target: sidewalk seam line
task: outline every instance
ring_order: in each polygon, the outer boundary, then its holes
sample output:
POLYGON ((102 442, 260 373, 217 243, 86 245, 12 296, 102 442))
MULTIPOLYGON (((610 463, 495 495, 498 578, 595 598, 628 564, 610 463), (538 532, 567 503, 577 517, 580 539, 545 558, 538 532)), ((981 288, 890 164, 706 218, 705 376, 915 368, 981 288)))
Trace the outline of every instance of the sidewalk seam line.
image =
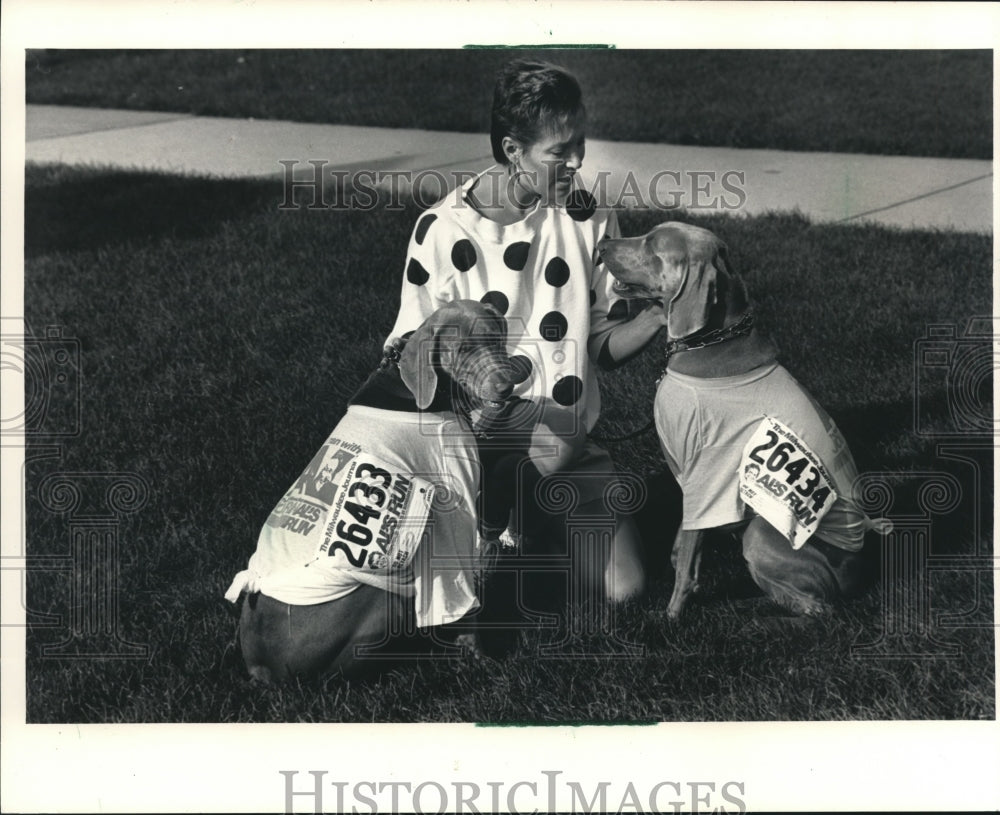
POLYGON ((886 211, 892 209, 920 200, 932 197, 938 194, 989 178, 992 178, 993 172, 986 174, 935 190, 881 207, 854 214, 837 220, 830 223, 842 223, 873 214, 886 211))
POLYGON ((50 136, 32 139, 25 138, 25 144, 33 144, 67 138, 77 138, 93 134, 107 133, 133 129, 138 129, 176 122, 182 120, 200 118, 190 114, 181 114, 172 118, 138 124, 131 124, 118 127, 108 127, 84 130, 73 133, 68 133, 56 136, 50 136))

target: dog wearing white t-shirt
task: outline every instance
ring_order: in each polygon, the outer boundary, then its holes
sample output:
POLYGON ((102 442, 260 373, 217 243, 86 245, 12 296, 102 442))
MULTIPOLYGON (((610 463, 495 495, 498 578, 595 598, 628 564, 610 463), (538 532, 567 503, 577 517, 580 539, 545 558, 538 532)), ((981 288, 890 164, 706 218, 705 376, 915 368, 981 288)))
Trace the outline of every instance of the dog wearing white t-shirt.
POLYGON ((776 360, 776 346, 756 328, 745 286, 730 264, 726 245, 711 231, 686 223, 667 222, 638 237, 602 240, 598 246, 601 258, 616 279, 615 290, 621 297, 661 301, 667 316, 668 362, 654 402, 654 417, 664 455, 684 494, 684 516, 671 553, 676 576, 667 615, 677 619, 697 589, 704 532, 718 528, 742 529, 743 554, 753 579, 772 600, 797 614, 816 615, 829 612, 835 599, 857 591, 864 582, 860 552, 865 530, 878 525, 868 519, 851 495, 857 472, 847 445, 831 418, 776 360))
MULTIPOLYGON (((351 401, 350 407, 308 466, 269 515, 247 568, 237 575, 225 597, 234 603, 244 594, 239 636, 245 664, 253 678, 269 683, 303 675, 339 673, 349 677, 378 666, 371 653, 389 646, 414 627, 430 627, 457 621, 478 605, 475 582, 484 565, 476 537, 476 492, 480 483, 475 434, 499 420, 512 402, 517 373, 506 351, 507 321, 491 306, 461 299, 438 308, 400 348, 388 347, 383 362, 351 401)), ((455 643, 476 651, 478 643, 475 633, 462 635, 455 643)))

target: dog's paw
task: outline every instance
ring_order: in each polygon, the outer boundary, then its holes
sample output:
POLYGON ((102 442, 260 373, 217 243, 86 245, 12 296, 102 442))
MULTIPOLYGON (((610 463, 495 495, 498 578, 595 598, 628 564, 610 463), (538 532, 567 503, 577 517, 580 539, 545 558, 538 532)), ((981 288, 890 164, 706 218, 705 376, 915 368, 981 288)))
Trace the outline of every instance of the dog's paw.
POLYGON ((495 569, 502 550, 502 544, 497 536, 485 536, 480 533, 477 543, 478 561, 475 575, 477 586, 484 586, 488 581, 489 576, 495 569))
POLYGON ((833 614, 834 608, 832 604, 824 600, 794 592, 772 589, 768 591, 769 597, 776 605, 797 616, 812 618, 826 618, 833 614))
POLYGON ((667 617, 669 620, 676 621, 683 615, 688 600, 684 598, 678 601, 672 601, 667 608, 667 617))
POLYGON ((501 547, 502 554, 507 555, 516 555, 521 553, 524 548, 524 542, 523 535, 508 527, 499 537, 499 543, 501 547))
POLYGON ((805 617, 817 619, 826 618, 830 616, 834 613, 834 607, 828 602, 817 600, 813 600, 806 603, 802 603, 797 610, 799 614, 805 617))
POLYGON ((260 685, 270 686, 276 684, 276 679, 269 667, 261 665, 252 665, 248 667, 248 672, 252 683, 260 685))
POLYGON ((479 661, 484 655, 479 635, 475 633, 463 633, 455 637, 454 643, 461 651, 463 655, 479 661))

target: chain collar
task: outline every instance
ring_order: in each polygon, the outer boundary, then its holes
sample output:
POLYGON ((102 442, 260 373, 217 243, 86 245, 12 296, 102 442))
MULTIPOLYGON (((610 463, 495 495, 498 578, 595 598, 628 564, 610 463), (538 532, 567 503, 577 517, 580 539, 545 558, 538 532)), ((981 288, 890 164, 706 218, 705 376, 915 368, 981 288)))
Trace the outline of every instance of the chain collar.
POLYGON ((395 366, 397 369, 401 356, 401 352, 405 345, 405 341, 399 338, 393 338, 390 343, 383 348, 383 355, 378 365, 379 370, 385 371, 395 366))
POLYGON ((686 351, 694 350, 722 343, 749 334, 754 325, 754 315, 752 310, 747 310, 737 322, 719 329, 714 329, 705 333, 692 335, 688 337, 668 341, 665 348, 664 370, 657 381, 657 385, 666 374, 670 358, 676 353, 686 351))

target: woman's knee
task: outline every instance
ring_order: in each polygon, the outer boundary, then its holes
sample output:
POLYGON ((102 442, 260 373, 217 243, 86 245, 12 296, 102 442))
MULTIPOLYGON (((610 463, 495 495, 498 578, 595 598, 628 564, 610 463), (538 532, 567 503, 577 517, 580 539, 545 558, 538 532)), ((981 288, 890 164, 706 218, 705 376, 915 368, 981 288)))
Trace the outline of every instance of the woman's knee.
POLYGON ((580 448, 573 440, 550 434, 546 434, 533 439, 529 452, 531 462, 544 477, 569 469, 579 454, 580 448))
POLYGON ((532 430, 530 445, 530 455, 533 463, 544 476, 569 469, 579 457, 586 445, 587 437, 585 428, 572 413, 567 415, 555 414, 548 417, 547 423, 540 423, 532 430))

